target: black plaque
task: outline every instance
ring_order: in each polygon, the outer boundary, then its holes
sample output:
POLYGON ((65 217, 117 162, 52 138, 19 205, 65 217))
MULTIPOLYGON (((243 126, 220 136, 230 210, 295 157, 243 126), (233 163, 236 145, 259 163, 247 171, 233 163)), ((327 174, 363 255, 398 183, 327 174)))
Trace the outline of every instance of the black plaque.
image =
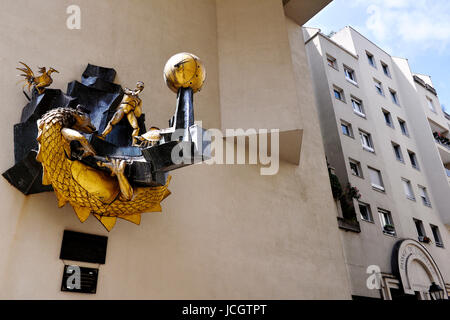
POLYGON ((86 262, 103 264, 105 263, 108 237, 95 235, 65 230, 64 232, 60 255, 60 259, 86 262))

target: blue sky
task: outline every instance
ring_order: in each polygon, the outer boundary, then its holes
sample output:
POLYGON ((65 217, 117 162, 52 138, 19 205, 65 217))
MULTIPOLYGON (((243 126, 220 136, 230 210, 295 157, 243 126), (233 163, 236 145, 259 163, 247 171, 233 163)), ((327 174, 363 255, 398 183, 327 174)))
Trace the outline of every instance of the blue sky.
POLYGON ((442 105, 446 105, 446 110, 450 113, 450 0, 335 0, 308 22, 306 26, 320 28, 324 34, 328 34, 332 31, 337 31, 348 25, 353 27, 393 56, 408 58, 412 72, 430 75, 437 91, 442 105))

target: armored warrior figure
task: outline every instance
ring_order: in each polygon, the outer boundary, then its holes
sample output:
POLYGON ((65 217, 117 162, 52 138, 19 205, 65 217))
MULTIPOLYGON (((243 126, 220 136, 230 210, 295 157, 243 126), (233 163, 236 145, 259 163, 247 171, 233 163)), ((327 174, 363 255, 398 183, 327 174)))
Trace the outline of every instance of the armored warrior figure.
POLYGON ((137 118, 141 117, 142 111, 142 101, 139 97, 138 94, 143 91, 144 87, 144 83, 138 80, 135 90, 131 90, 127 88, 124 89, 124 96, 120 104, 112 118, 109 122, 101 135, 100 134, 98 138, 105 139, 108 134, 112 131, 114 125, 118 124, 126 114, 126 116, 130 124, 133 129, 132 136, 132 145, 136 147, 137 143, 136 137, 139 133, 139 128, 137 118))

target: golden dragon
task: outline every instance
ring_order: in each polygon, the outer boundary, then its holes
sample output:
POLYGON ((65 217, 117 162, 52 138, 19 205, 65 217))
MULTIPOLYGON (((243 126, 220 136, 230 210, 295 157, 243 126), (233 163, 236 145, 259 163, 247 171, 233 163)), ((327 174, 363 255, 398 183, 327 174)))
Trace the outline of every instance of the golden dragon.
POLYGON ((24 88, 27 84, 29 92, 32 85, 35 87, 38 92, 38 94, 42 94, 45 90, 45 88, 51 85, 53 81, 50 75, 54 72, 59 73, 58 71, 51 67, 47 71, 45 67, 39 67, 39 71, 41 75, 35 76, 33 72, 30 67, 22 62, 20 61, 18 62, 24 66, 23 68, 16 68, 24 73, 19 75, 22 76, 26 79, 21 81, 25 81, 24 88))
POLYGON ((118 159, 109 159, 97 162, 97 166, 107 168, 111 171, 110 175, 105 172, 86 165, 78 160, 71 160, 71 141, 78 141, 81 145, 82 157, 95 156, 95 151, 80 132, 89 133, 94 133, 96 129, 92 124, 88 115, 80 109, 64 108, 58 108, 47 112, 38 122, 38 133, 37 140, 39 144, 39 150, 36 159, 43 165, 43 184, 53 186, 58 202, 58 207, 63 207, 67 202, 71 204, 80 221, 84 222, 91 213, 110 231, 115 225, 117 217, 140 225, 141 213, 148 212, 161 212, 160 202, 170 195, 168 188, 170 177, 167 181, 166 185, 157 187, 132 187, 124 174, 127 161, 118 159))

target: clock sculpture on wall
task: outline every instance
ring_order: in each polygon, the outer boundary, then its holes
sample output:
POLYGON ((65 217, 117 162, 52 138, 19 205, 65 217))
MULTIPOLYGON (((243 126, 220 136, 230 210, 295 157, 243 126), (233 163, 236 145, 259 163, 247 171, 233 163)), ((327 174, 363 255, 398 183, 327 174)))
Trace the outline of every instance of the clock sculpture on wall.
POLYGON ((164 129, 152 127, 147 131, 145 125, 145 116, 142 112, 142 101, 139 95, 144 89, 144 83, 139 81, 134 89, 122 89, 120 85, 113 83, 116 73, 113 69, 88 65, 82 76, 82 80, 69 83, 66 95, 60 90, 47 88, 52 82, 50 74, 40 67, 41 76, 36 77, 28 66, 21 62, 25 85, 34 88, 29 102, 22 110, 21 123, 14 125, 15 165, 2 174, 10 183, 26 195, 54 190, 60 208, 69 202, 82 223, 92 214, 110 231, 115 225, 117 217, 140 225, 141 213, 161 211, 161 203, 169 194, 170 171, 210 158, 210 140, 205 130, 194 124, 193 94, 202 88, 206 75, 203 65, 196 55, 182 52, 170 58, 164 69, 164 78, 169 88, 178 95, 174 116, 169 121, 169 127, 164 129))

